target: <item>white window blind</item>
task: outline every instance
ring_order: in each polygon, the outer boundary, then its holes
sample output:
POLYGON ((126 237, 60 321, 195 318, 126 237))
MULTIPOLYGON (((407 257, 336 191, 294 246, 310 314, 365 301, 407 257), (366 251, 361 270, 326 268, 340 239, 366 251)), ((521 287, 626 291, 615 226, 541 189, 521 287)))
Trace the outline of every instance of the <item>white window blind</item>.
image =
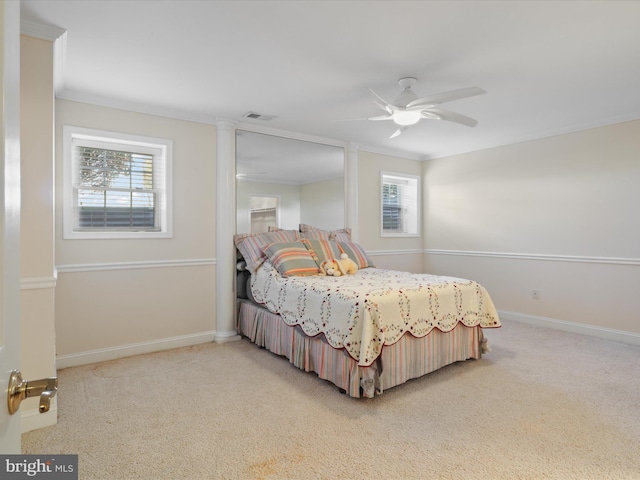
POLYGON ((65 187, 65 238, 124 238, 170 236, 170 180, 169 176, 171 145, 170 141, 146 138, 108 132, 91 131, 74 127, 65 127, 65 177, 68 183, 65 187))
POLYGON ((382 236, 414 236, 419 234, 419 177, 401 174, 395 174, 382 172, 381 177, 381 191, 382 205, 381 209, 382 221, 382 236))

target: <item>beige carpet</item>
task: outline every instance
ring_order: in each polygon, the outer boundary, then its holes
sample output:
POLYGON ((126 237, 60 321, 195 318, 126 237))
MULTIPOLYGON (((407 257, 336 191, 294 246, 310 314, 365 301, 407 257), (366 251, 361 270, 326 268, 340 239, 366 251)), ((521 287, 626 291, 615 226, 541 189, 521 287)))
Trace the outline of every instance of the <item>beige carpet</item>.
POLYGON ((80 479, 396 479, 515 480, 519 479, 640 480, 640 347, 521 324, 507 323, 502 329, 486 331, 492 350, 480 360, 456 364, 388 391, 373 399, 353 399, 339 393, 334 386, 291 366, 288 361, 244 341, 221 345, 209 344, 60 370, 59 424, 23 435, 24 454, 78 453, 80 479))

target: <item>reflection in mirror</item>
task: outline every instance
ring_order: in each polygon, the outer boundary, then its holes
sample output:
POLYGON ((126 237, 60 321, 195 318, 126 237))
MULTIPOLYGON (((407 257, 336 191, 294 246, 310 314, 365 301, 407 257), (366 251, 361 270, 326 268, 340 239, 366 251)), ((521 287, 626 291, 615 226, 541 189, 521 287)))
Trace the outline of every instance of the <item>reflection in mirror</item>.
POLYGON ((278 218, 278 196, 255 196, 251 195, 249 199, 250 227, 250 233, 260 233, 267 232, 278 226, 277 218, 278 218))
POLYGON ((255 233, 270 226, 285 229, 298 229, 300 222, 328 230, 345 228, 344 151, 341 147, 246 131, 236 130, 236 177, 237 233, 255 233), (251 207, 251 197, 277 198, 274 216, 252 226, 252 218, 259 218, 258 212, 251 211, 266 208, 262 205, 251 207))

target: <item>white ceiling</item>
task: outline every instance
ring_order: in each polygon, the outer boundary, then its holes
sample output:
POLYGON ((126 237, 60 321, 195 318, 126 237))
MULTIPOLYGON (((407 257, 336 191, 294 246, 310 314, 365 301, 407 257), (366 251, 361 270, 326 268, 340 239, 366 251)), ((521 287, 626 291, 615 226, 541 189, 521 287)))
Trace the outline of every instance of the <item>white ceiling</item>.
POLYGON ((59 96, 209 122, 222 119, 358 144, 364 148, 425 159, 502 145, 602 125, 640 118, 640 1, 138 1, 61 1, 22 0, 22 20, 66 29, 66 45, 59 96), (420 96, 468 86, 481 86, 488 94, 447 103, 444 107, 478 119, 478 125, 472 128, 448 122, 424 120, 395 139, 388 139, 395 129, 391 122, 344 121, 383 113, 370 101, 368 87, 391 101, 401 91, 396 81, 403 76, 417 77, 416 93, 420 96), (269 122, 242 118, 249 111, 277 117, 269 122))

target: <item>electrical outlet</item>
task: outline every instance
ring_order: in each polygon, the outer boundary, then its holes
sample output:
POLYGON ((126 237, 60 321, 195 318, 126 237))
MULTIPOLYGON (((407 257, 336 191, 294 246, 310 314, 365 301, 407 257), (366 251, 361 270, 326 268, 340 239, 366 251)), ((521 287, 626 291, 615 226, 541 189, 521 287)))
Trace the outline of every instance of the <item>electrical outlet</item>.
POLYGON ((532 299, 537 300, 541 299, 540 298, 540 291, 536 289, 535 289, 531 291, 532 297, 532 299))

